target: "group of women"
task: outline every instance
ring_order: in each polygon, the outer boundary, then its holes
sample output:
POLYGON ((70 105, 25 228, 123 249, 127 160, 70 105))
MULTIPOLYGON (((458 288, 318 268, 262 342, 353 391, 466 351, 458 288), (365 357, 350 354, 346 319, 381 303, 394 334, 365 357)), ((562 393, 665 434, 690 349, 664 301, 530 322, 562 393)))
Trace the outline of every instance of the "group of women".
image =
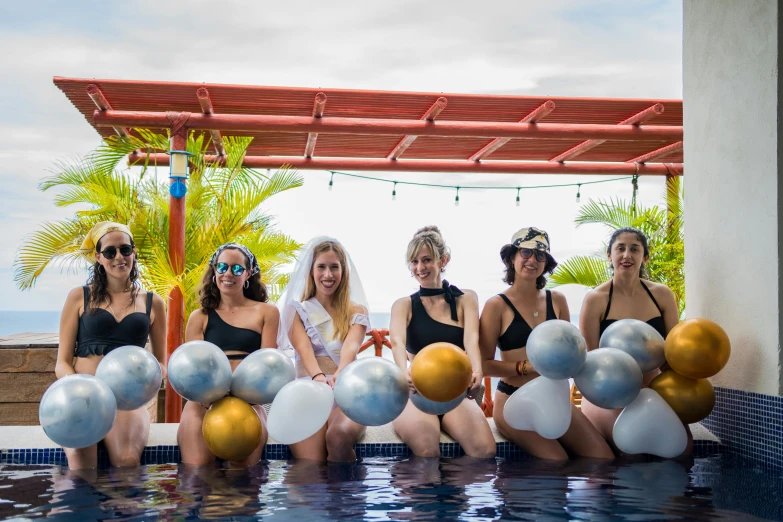
MULTIPOLYGON (((503 406, 514 391, 539 375, 526 358, 527 339, 534 327, 546 320, 571 318, 564 295, 545 289, 547 276, 557 267, 546 231, 531 227, 519 230, 500 250, 508 289, 487 301, 480 315, 476 292, 458 288, 442 278, 452 256, 437 226, 419 229, 408 245, 407 260, 410 273, 421 289, 393 303, 389 334, 395 363, 407 373, 411 394, 416 392, 407 366, 421 349, 435 342, 449 342, 465 350, 472 364, 472 379, 465 398, 459 406, 441 417, 424 413, 409 402, 392 427, 416 456, 438 456, 441 430, 456 440, 470 457, 494 458, 496 443, 480 405, 484 376, 501 378, 495 394, 494 417, 498 432, 532 455, 548 459, 565 459, 571 456, 613 459, 611 429, 619 411, 601 409, 583 400, 581 410, 573 407, 571 427, 561 439, 548 440, 533 432, 512 429, 503 417, 503 406)), ((333 386, 343 369, 354 360, 370 326, 366 297, 357 271, 343 245, 334 238, 317 237, 304 246, 278 307, 270 304, 255 255, 241 244, 225 243, 213 253, 199 291, 201 308, 191 313, 186 330, 186 341, 205 339, 222 348, 234 367, 248 354, 262 348, 293 349, 298 378, 308 378, 333 386)), ((82 243, 82 253, 94 261, 86 286, 71 290, 62 312, 56 377, 79 372, 93 374, 103 355, 122 345, 146 346, 147 339, 165 372, 165 309, 161 297, 139 289, 137 255, 131 231, 123 224, 104 222, 96 224, 82 243)), ((678 322, 677 306, 671 289, 644 279, 649 252, 645 235, 633 228, 614 231, 606 252, 614 273, 611 280, 588 293, 580 315, 580 328, 590 349, 597 348, 601 332, 613 321, 625 318, 643 319, 665 336, 678 322)), ((323 428, 306 440, 290 446, 294 458, 343 462, 357 458, 352 448, 366 430, 335 406, 323 428)), ((103 443, 114 466, 137 466, 149 432, 150 419, 145 408, 120 413, 103 443)), ((216 461, 202 438, 202 421, 210 404, 186 403, 177 435, 184 464, 202 466, 216 461)), ((97 465, 97 446, 81 449, 65 449, 70 468, 91 468, 97 465)), ((238 466, 258 463, 266 441, 265 436, 254 452, 238 466)), ((254 408, 264 425, 267 417, 261 406, 254 408)), ((646 375, 645 384, 657 373, 646 375)))

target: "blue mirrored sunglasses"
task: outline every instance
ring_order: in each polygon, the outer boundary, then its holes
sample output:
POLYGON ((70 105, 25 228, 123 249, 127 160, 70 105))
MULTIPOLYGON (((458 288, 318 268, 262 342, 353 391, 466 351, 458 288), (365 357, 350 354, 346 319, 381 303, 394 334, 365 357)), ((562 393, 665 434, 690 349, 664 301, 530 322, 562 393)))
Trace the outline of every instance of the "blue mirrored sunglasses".
MULTIPOLYGON (((242 275, 245 272, 246 268, 239 264, 235 264, 230 266, 231 271, 233 275, 238 276, 242 275)), ((222 262, 218 262, 216 265, 216 272, 219 274, 225 274, 229 269, 229 264, 222 262)))

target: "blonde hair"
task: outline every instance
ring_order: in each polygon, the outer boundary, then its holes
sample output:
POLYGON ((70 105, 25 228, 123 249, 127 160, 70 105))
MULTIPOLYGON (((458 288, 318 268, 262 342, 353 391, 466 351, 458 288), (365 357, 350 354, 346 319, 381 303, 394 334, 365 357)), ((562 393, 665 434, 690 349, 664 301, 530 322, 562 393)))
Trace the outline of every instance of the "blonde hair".
POLYGON ((407 261, 409 265, 419 253, 424 246, 428 247, 436 262, 440 262, 444 258, 450 257, 450 250, 446 245, 438 226, 425 226, 417 231, 408 245, 407 252, 407 261))
POLYGON ((331 241, 325 241, 315 246, 313 253, 313 259, 309 274, 302 297, 302 302, 316 295, 316 287, 313 272, 317 258, 325 252, 333 251, 336 255, 341 266, 342 276, 333 298, 333 305, 336 312, 336 317, 332 317, 334 328, 334 338, 343 342, 349 331, 353 305, 350 299, 350 274, 348 270, 346 254, 340 245, 331 241))

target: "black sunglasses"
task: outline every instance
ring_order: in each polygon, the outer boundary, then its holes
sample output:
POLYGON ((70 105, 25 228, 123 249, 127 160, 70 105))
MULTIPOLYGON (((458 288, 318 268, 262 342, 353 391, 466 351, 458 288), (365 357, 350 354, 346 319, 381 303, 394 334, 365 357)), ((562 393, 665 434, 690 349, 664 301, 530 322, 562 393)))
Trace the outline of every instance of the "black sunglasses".
MULTIPOLYGON (((240 276, 245 272, 246 268, 239 264, 235 264, 230 266, 232 274, 236 276, 240 276)), ((218 262, 216 265, 216 272, 219 274, 225 274, 229 269, 229 265, 224 262, 218 262)))
POLYGON ((115 258, 118 250, 121 255, 125 257, 130 256, 133 252, 135 246, 128 244, 124 244, 118 247, 112 246, 107 247, 100 252, 105 258, 110 260, 115 258))
POLYGON ((519 252, 523 259, 528 259, 535 255, 536 261, 543 262, 547 260, 547 257, 545 252, 541 250, 536 250, 525 248, 520 248, 519 252))

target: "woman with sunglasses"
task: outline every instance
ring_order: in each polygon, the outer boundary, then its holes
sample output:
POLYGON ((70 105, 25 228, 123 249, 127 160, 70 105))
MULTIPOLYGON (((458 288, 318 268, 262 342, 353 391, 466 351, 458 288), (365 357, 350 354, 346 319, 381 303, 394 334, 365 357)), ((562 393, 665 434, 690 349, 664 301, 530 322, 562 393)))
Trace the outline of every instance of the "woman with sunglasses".
MULTIPOLYGON (((587 343, 588 350, 598 349, 600 337, 609 325, 620 319, 632 318, 644 321, 655 329, 665 338, 670 330, 679 322, 679 310, 673 293, 666 285, 647 281, 645 264, 649 261, 649 249, 647 239, 643 232, 634 228, 626 227, 614 231, 609 240, 606 254, 611 266, 612 278, 589 292, 584 299, 580 315, 580 329, 587 343)), ((602 409, 583 397, 581 405, 582 410, 606 440, 613 444, 612 433, 614 424, 622 409, 602 409)), ((644 374, 644 387, 661 372, 657 369, 644 374)), ((692 450, 692 439, 689 428, 685 426, 690 439, 686 453, 692 450)))
POLYGON ((577 456, 599 458, 613 458, 613 453, 608 445, 586 417, 573 404, 571 425, 565 435, 556 440, 547 439, 532 431, 524 431, 511 428, 504 418, 504 407, 509 396, 525 384, 539 376, 526 357, 526 343, 533 329, 544 321, 558 319, 570 321, 570 314, 564 294, 546 290, 546 274, 551 274, 558 265, 550 253, 549 235, 544 231, 530 226, 520 230, 512 236, 511 242, 501 247, 500 256, 505 266, 504 280, 510 287, 487 302, 482 312, 480 326, 480 342, 484 361, 483 368, 486 375, 500 378, 495 395, 494 416, 496 426, 501 434, 531 455, 543 459, 566 460, 569 453, 577 456), (496 346, 500 351, 500 360, 495 359, 496 346))
MULTIPOLYGON (((277 348, 277 335, 279 316, 277 308, 267 303, 268 297, 265 285, 261 279, 260 268, 254 255, 243 244, 227 243, 219 247, 212 256, 202 279, 202 285, 199 293, 201 308, 191 313, 186 330, 186 341, 205 340, 215 344, 227 354, 233 370, 250 353, 263 348, 277 348)), ((183 410, 177 436, 183 463, 194 466, 202 466, 214 463, 216 458, 211 452, 204 441, 202 433, 203 419, 210 405, 188 401, 183 410)), ((245 467, 258 463, 266 441, 268 431, 264 428, 261 443, 244 461, 232 464, 245 467)), ((254 409, 266 427, 266 414, 262 406, 255 404, 254 409)))
POLYGON ((440 455, 439 447, 441 428, 457 441, 468 456, 479 458, 493 458, 496 453, 496 443, 483 412, 474 398, 480 396, 482 380, 481 358, 478 342, 478 301, 475 291, 461 290, 440 278, 452 256, 437 226, 428 226, 417 231, 408 245, 407 258, 411 275, 420 285, 419 291, 396 301, 391 309, 390 338, 395 362, 408 376, 409 388, 412 393, 417 393, 412 381, 408 365, 423 348, 437 342, 448 342, 466 351, 473 368, 471 382, 466 398, 454 409, 441 416, 424 413, 409 400, 405 409, 393 423, 394 430, 417 457, 436 457, 440 455))
MULTIPOLYGON (((74 373, 94 374, 104 355, 121 346, 132 345, 144 348, 149 338, 152 350, 165 372, 166 313, 163 301, 159 296, 141 289, 138 283, 139 272, 134 241, 130 230, 126 225, 112 222, 99 222, 87 233, 79 252, 92 263, 86 286, 73 289, 68 295, 60 318, 59 345, 55 373, 58 379, 74 373)), ((103 441, 112 464, 116 466, 138 466, 149 434, 150 416, 145 406, 134 411, 118 411, 113 427, 103 441)), ((88 469, 97 467, 97 444, 83 449, 64 448, 70 469, 88 469)))

